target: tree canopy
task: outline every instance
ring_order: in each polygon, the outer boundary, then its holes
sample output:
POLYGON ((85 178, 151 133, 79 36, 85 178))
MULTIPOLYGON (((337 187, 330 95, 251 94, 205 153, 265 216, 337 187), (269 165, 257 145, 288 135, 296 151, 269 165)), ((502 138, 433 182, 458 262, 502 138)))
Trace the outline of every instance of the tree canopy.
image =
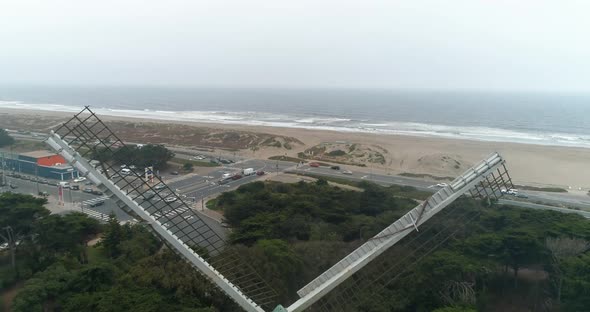
MULTIPOLYGON (((590 221, 576 215, 524 209, 494 204, 488 205, 469 198, 460 198, 381 256, 346 282, 361 286, 357 299, 339 286, 324 299, 340 295, 351 300, 342 311, 385 312, 392 311, 420 311, 461 312, 503 310, 507 306, 519 310, 544 311, 585 311, 590 304, 590 255, 586 249, 590 240, 590 221), (370 280, 373 275, 387 280, 370 280)), ((12 311, 188 311, 194 312, 241 311, 236 305, 183 260, 165 246, 143 225, 122 225, 113 218, 104 225, 81 214, 51 215, 43 207, 44 201, 30 196, 6 193, 0 196, 0 225, 11 224, 25 235, 17 251, 19 275, 14 275, 6 253, 0 252, 0 291, 24 281, 12 305, 12 311), (99 244, 88 246, 90 239, 101 237, 99 244)), ((232 230, 231 242, 237 250, 279 294, 278 303, 289 303, 297 298, 296 291, 418 203, 406 197, 415 190, 361 183, 356 190, 339 188, 320 181, 316 183, 298 183, 254 182, 221 195, 215 204, 223 211, 232 230)))
POLYGON ((174 157, 174 153, 167 149, 165 146, 161 145, 148 144, 141 146, 130 145, 118 148, 111 152, 105 148, 96 150, 91 157, 102 162, 113 162, 114 164, 131 166, 132 165, 141 168, 152 166, 157 169, 165 168, 167 162, 174 157))
POLYGON ((9 146, 13 144, 14 144, 15 141, 13 137, 9 135, 7 131, 4 129, 0 129, 0 147, 9 146))

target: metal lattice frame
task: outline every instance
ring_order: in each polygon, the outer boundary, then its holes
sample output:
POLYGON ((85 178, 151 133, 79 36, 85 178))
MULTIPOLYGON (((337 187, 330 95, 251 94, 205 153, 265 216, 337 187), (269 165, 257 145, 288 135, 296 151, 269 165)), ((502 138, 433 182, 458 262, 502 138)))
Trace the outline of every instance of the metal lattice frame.
POLYGON ((478 209, 474 210, 464 209, 455 204, 435 216, 432 221, 420 227, 420 231, 415 231, 381 255, 372 262, 370 266, 366 266, 313 305, 312 310, 325 312, 340 311, 356 311, 358 307, 364 303, 375 301, 385 288, 391 287, 421 260, 445 244, 458 233, 464 230, 472 220, 476 219, 482 212, 478 209))
MULTIPOLYGON (((440 212, 458 198, 468 192, 478 197, 497 197, 502 195, 501 189, 512 187, 512 183, 505 166, 505 162, 499 154, 494 153, 457 178, 449 185, 444 187, 423 203, 410 211, 402 217, 365 243, 298 291, 301 298, 287 308, 278 307, 275 311, 302 311, 310 307, 319 300, 318 306, 323 310, 345 311, 349 301, 356 297, 367 288, 358 285, 368 286, 377 283, 380 287, 384 287, 396 279, 404 270, 392 272, 393 266, 382 266, 383 271, 391 273, 378 274, 379 278, 368 278, 364 272, 371 270, 379 260, 386 259, 383 255, 406 236, 414 236, 421 237, 424 231, 419 231, 424 223, 440 212), (335 288, 339 289, 336 294, 327 295, 335 288), (371 267, 365 267, 371 262, 371 267)), ((453 229, 449 227, 446 235, 444 231, 440 231, 424 244, 414 247, 412 254, 424 253, 420 258, 432 251, 454 234, 453 229), (441 241, 435 244, 437 238, 441 241)), ((473 216, 469 217, 465 215, 461 217, 470 220, 473 216)), ((410 262, 406 264, 405 269, 414 262, 410 262)), ((471 211, 475 216, 479 213, 471 211)))
MULTIPOLYGON (((58 138, 63 140, 84 159, 98 158, 98 163, 94 167, 98 173, 102 174, 119 189, 125 192, 129 198, 143 208, 157 223, 146 220, 153 227, 160 227, 169 232, 183 243, 189 246, 242 292, 258 304, 267 308, 276 303, 277 293, 269 286, 249 263, 240 257, 236 250, 227 243, 220 233, 216 233, 210 226, 164 183, 157 176, 153 184, 148 183, 142 173, 131 172, 127 175, 115 174, 121 170, 116 164, 133 164, 137 159, 137 155, 130 155, 125 151, 126 145, 87 107, 54 131, 58 138), (174 196, 176 200, 166 199, 174 196)), ((129 213, 135 214, 128 206, 127 201, 119 199, 116 204, 122 209, 129 213)), ((105 192, 110 192, 103 184, 98 186, 105 192)))

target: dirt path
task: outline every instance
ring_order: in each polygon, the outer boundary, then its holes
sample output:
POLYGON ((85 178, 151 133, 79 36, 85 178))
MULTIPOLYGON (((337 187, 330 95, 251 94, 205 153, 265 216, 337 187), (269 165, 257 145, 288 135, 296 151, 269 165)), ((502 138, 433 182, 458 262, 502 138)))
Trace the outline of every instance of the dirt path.
POLYGON ((19 290, 23 287, 24 283, 25 282, 20 282, 16 284, 16 285, 9 289, 4 292, 0 295, 2 299, 2 311, 6 312, 10 312, 11 310, 12 301, 17 294, 19 290))

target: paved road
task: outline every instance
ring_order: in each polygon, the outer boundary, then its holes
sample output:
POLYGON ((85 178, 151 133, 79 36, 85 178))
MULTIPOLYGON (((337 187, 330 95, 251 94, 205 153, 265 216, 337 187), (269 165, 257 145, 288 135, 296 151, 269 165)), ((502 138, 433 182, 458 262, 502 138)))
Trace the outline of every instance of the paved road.
POLYGON ((195 176, 169 183, 170 188, 180 191, 179 193, 197 201, 203 198, 232 189, 256 180, 258 176, 254 175, 249 176, 245 176, 237 180, 230 180, 227 184, 221 185, 217 183, 225 173, 235 174, 233 173, 241 173, 244 168, 252 168, 256 171, 264 171, 267 175, 276 174, 278 165, 278 172, 282 172, 286 169, 295 166, 290 162, 263 160, 255 160, 245 160, 221 167, 210 172, 208 176, 195 176))
MULTIPOLYGON (((11 191, 16 193, 36 195, 40 192, 47 192, 56 202, 58 195, 58 188, 55 186, 35 182, 12 177, 6 177, 8 183, 18 186, 15 190, 5 186, 2 191, 11 191)), ((81 190, 75 191, 68 189, 64 189, 63 196, 64 202, 74 204, 67 206, 75 207, 81 211, 82 207, 81 203, 88 200, 95 199, 102 196, 82 192, 81 190)), ((110 213, 114 213, 120 221, 129 221, 134 218, 131 217, 116 206, 113 200, 109 199, 105 201, 104 205, 90 208, 89 206, 84 208, 94 211, 107 217, 110 213)), ((87 187, 84 185, 79 186, 82 188, 87 187)))
POLYGON ((351 175, 343 174, 343 170, 335 170, 328 167, 311 167, 307 165, 304 165, 289 171, 296 173, 302 173, 313 174, 357 181, 368 181, 382 185, 387 186, 395 184, 398 185, 411 186, 421 190, 432 191, 434 187, 432 187, 433 182, 426 181, 418 179, 394 175, 389 175, 373 174, 369 172, 353 171, 351 175))
MULTIPOLYGON (((414 178, 366 173, 368 172, 355 171, 350 175, 342 174, 342 171, 332 169, 328 167, 311 167, 305 165, 288 171, 296 173, 304 173, 352 180, 353 181, 369 181, 386 186, 394 184, 399 185, 412 186, 420 190, 435 192, 438 189, 433 182, 426 181, 414 178)), ((565 193, 544 192, 530 191, 519 191, 519 193, 528 196, 527 201, 517 200, 511 200, 510 202, 515 205, 525 207, 530 207, 530 202, 541 203, 540 207, 547 203, 547 207, 556 206, 563 208, 572 207, 590 211, 590 196, 565 193)))
POLYGON ((587 218, 590 218, 590 212, 572 209, 563 208, 552 206, 538 204, 526 202, 510 200, 506 199, 500 199, 499 202, 501 204, 516 206, 526 208, 544 210, 551 210, 560 212, 565 213, 572 213, 581 215, 587 218))

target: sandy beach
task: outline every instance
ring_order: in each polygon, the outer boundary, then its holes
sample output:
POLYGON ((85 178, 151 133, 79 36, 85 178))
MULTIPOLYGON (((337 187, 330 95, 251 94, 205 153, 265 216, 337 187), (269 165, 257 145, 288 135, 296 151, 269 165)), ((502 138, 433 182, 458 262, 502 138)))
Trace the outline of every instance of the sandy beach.
MULTIPOLYGON (((227 133, 243 138, 257 138, 257 148, 234 148, 232 153, 255 158, 266 158, 278 155, 297 157, 319 146, 328 146, 328 150, 357 148, 358 163, 365 163, 365 168, 351 165, 343 165, 351 170, 364 171, 374 170, 391 174, 412 173, 454 177, 495 150, 504 156, 513 179, 516 183, 537 186, 556 186, 577 189, 581 187, 586 190, 590 187, 590 149, 565 147, 479 141, 444 139, 440 138, 343 132, 290 128, 202 123, 122 118, 111 116, 101 116, 102 119, 116 126, 122 123, 133 123, 135 129, 147 128, 143 132, 158 132, 160 128, 166 128, 169 136, 183 135, 177 142, 164 140, 164 137, 148 136, 130 138, 133 134, 123 132, 122 137, 127 140, 143 141, 139 143, 166 143, 181 146, 191 147, 193 143, 186 137, 192 133, 215 133, 226 138, 225 141, 212 141, 212 148, 221 148, 220 144, 230 144, 227 133), (379 161, 369 160, 366 155, 380 156, 379 161), (283 147, 273 146, 277 142, 283 142, 283 147), (365 155, 365 159, 358 155, 359 151, 365 155), (274 143, 265 145, 264 141, 274 143)), ((71 113, 5 109, 0 109, 0 128, 47 131, 72 115, 71 113)), ((204 146, 201 140, 199 145, 204 146)))

